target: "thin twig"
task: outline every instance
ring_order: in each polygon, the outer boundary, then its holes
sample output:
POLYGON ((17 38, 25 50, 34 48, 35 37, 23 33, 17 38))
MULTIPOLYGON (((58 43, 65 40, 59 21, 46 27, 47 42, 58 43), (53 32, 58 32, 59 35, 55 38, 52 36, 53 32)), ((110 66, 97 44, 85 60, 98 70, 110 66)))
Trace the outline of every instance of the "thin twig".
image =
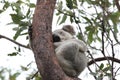
MULTIPOLYGON (((115 56, 113 44, 113 41, 111 41, 112 54, 113 60, 115 56)), ((112 61, 112 70, 111 68, 112 76, 112 80, 114 77, 114 61, 112 61)))
POLYGON ((120 11, 120 7, 119 0, 115 0, 115 3, 118 10, 120 11))
POLYGON ((106 15, 105 17, 105 12, 103 8, 103 19, 101 24, 102 32, 102 52, 103 56, 107 58, 105 59, 107 59, 109 66, 110 64, 109 58, 108 60, 107 57, 106 57, 104 47, 105 49, 104 43, 105 45, 104 40, 104 33, 106 32, 105 27, 105 21, 106 23, 105 19, 106 15))
POLYGON ((31 78, 32 79, 38 74, 38 70, 31 78))
POLYGON ((92 55, 91 55, 89 51, 88 52, 88 53, 90 56, 92 60, 93 62, 94 60, 94 64, 96 64, 99 69, 99 66, 96 62, 92 55))
MULTIPOLYGON (((89 66, 87 67, 91 74, 92 73, 93 73, 89 66)), ((97 78, 94 74, 93 76, 95 79, 96 80, 97 78)))
POLYGON ((30 49, 28 46, 21 44, 5 36, 1 35, 0 34, 0 38, 3 38, 12 42, 15 43, 15 44, 25 48, 30 49))
POLYGON ((117 72, 120 70, 120 66, 115 72, 115 76, 117 76, 117 72))

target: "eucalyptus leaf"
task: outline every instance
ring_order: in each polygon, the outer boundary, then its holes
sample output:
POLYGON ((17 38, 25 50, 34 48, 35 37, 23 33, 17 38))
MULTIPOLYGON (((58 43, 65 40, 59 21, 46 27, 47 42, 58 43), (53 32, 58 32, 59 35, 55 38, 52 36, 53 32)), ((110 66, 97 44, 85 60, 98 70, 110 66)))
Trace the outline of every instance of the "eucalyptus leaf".
POLYGON ((58 24, 61 24, 65 22, 67 18, 67 15, 63 15, 61 22, 58 24))
POLYGON ((66 0, 66 4, 69 9, 73 9, 73 4, 72 0, 66 0))

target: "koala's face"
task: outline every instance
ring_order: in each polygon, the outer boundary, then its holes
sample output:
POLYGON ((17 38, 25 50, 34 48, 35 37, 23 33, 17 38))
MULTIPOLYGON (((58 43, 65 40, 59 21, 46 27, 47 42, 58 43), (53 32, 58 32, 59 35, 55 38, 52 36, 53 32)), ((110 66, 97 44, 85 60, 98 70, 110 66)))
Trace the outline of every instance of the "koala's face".
POLYGON ((53 33, 53 42, 59 42, 64 41, 70 39, 74 38, 73 37, 70 33, 65 31, 61 29, 57 29, 59 30, 55 30, 53 33))

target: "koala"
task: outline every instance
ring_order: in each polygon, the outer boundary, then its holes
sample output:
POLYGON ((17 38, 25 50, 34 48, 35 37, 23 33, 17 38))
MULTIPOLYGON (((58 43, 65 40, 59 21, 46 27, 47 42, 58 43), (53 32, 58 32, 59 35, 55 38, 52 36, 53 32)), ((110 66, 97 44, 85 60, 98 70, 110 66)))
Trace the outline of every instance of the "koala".
POLYGON ((66 25, 61 29, 60 29, 53 31, 53 39, 55 50, 56 55, 59 63, 61 67, 65 73, 67 75, 71 77, 78 77, 80 73, 84 70, 87 65, 87 58, 85 54, 87 50, 87 46, 86 45, 83 41, 76 39, 73 37, 75 33, 75 32, 72 26, 70 25, 66 25))
POLYGON ((65 25, 65 27, 64 25, 62 29, 55 30, 53 33, 53 38, 54 46, 56 47, 61 44, 61 42, 71 39, 75 38, 72 36, 75 35, 75 32, 72 26, 70 25, 65 25))

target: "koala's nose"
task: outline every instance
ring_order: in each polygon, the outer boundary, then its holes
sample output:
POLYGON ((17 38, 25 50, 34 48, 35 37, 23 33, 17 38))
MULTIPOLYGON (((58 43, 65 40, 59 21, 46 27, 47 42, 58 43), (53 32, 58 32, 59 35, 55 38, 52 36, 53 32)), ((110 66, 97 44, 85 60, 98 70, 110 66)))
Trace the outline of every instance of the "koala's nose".
POLYGON ((60 41, 60 37, 54 34, 52 35, 53 37, 53 42, 59 42, 60 41))

